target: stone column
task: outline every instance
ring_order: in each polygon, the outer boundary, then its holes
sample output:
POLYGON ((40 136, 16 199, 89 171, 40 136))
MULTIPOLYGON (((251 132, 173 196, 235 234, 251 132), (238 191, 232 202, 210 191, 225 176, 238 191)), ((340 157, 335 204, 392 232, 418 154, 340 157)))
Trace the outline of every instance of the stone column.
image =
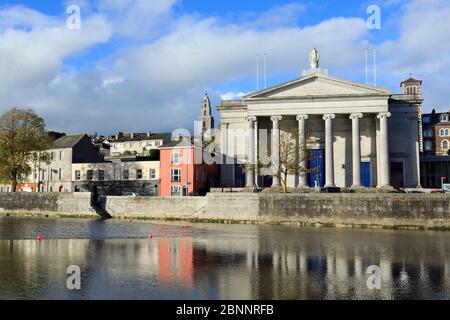
POLYGON ((307 175, 304 171, 307 167, 306 158, 304 153, 306 150, 306 120, 309 118, 308 115, 298 115, 296 118, 298 122, 299 136, 299 164, 301 172, 300 171, 299 181, 297 187, 300 188, 304 188, 308 187, 307 179, 307 175))
POLYGON ((325 120, 325 165, 326 181, 325 186, 326 188, 331 187, 335 187, 334 168, 334 151, 333 142, 334 144, 333 137, 333 125, 332 121, 336 116, 333 114, 325 114, 322 119, 325 120))
POLYGON ((221 128, 221 133, 222 141, 221 150, 223 158, 223 164, 228 164, 227 161, 229 162, 229 160, 227 160, 228 152, 228 132, 229 124, 227 123, 222 123, 221 128))
POLYGON ((254 130, 254 126, 256 119, 256 117, 249 117, 247 118, 248 124, 248 147, 247 156, 246 179, 246 187, 254 187, 255 183, 255 147, 254 130))
POLYGON ((255 117, 254 133, 255 153, 255 170, 254 168, 255 176, 255 183, 259 188, 259 176, 258 172, 259 168, 258 169, 259 154, 258 135, 258 124, 257 117, 255 117))
MULTIPOLYGON (((282 116, 273 116, 272 115, 271 120, 273 122, 272 137, 272 170, 275 172, 273 173, 278 172, 279 168, 280 146, 279 147, 280 141, 280 127, 279 123, 282 119, 282 116)), ((272 188, 277 188, 281 186, 281 184, 280 180, 278 176, 273 175, 273 181, 272 188)))
POLYGON ((378 113, 377 119, 378 118, 380 122, 380 132, 379 136, 380 140, 377 144, 378 148, 377 152, 377 156, 380 159, 379 164, 379 175, 378 188, 390 187, 390 171, 388 137, 388 119, 392 114, 388 112, 378 113))
POLYGON ((360 113, 350 114, 350 118, 352 121, 352 147, 353 179, 352 188, 356 188, 361 187, 361 153, 360 130, 360 119, 364 116, 360 113))

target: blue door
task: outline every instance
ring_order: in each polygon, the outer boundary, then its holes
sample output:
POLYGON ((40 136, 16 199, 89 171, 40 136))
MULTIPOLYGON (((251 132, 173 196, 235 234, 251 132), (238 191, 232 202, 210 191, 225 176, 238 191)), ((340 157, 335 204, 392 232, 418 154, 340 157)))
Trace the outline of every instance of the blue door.
POLYGON ((371 181, 371 166, 370 162, 362 162, 361 165, 361 183, 363 187, 370 187, 372 186, 371 181))
POLYGON ((235 164, 235 187, 245 187, 246 182, 245 181, 245 174, 244 170, 243 165, 239 164, 235 164))
POLYGON ((319 149, 321 150, 310 150, 311 154, 311 158, 309 162, 310 173, 309 174, 309 186, 314 187, 318 186, 323 188, 325 184, 325 167, 324 163, 325 159, 325 150, 319 149))

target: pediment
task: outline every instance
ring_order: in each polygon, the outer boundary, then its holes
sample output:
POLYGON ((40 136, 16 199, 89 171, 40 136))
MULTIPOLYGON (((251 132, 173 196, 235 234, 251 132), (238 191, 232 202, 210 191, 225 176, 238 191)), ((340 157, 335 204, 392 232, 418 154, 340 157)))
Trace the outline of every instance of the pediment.
POLYGON ((335 78, 320 74, 313 74, 289 82, 247 95, 244 99, 256 99, 273 98, 277 99, 302 97, 327 96, 360 95, 388 95, 393 93, 387 89, 361 84, 354 82, 337 78, 335 78))

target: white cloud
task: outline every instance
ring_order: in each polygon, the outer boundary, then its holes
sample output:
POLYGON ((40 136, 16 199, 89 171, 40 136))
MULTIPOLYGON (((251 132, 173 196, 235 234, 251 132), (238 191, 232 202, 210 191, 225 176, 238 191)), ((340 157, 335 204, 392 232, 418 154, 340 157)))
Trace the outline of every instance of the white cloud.
POLYGON ((240 92, 228 92, 221 95, 220 96, 222 100, 238 100, 240 99, 248 93, 240 92))
MULTIPOLYGON (((252 88, 225 85, 255 77, 255 52, 267 52, 269 56, 269 71, 271 77, 279 79, 286 75, 294 77, 309 66, 307 56, 312 46, 318 47, 322 57, 322 65, 330 70, 331 74, 352 79, 363 66, 362 51, 370 35, 362 18, 333 18, 302 28, 295 26, 295 16, 307 10, 299 6, 277 8, 246 20, 245 15, 236 21, 214 17, 195 15, 173 15, 174 0, 156 0, 151 2, 140 0, 101 0, 99 6, 83 12, 83 30, 76 32, 65 29, 65 17, 50 17, 23 7, 0 9, 0 17, 9 17, 0 26, 0 84, 0 112, 14 105, 34 108, 43 115, 52 129, 70 132, 95 132, 112 133, 118 130, 167 130, 179 127, 191 128, 198 114, 203 94, 208 88, 213 102, 217 104, 219 100, 239 97, 252 88), (86 69, 66 60, 95 48, 104 42, 111 51, 100 50, 104 54, 97 58, 86 69), (34 17, 26 29, 17 27, 25 22, 28 15, 34 17), (264 21, 272 21, 272 27, 262 27, 264 21), (296 14, 288 14, 290 9, 296 9, 296 14), (227 88, 220 93, 215 87, 227 88)), ((443 1, 426 2, 418 0, 405 4, 404 14, 399 17, 402 27, 399 39, 381 44, 379 48, 380 78, 395 88, 411 71, 424 79, 425 100, 442 104, 443 98, 450 99, 448 91, 448 71, 450 67, 448 21, 444 19, 450 7, 443 1), (433 16, 444 20, 433 24, 433 16)))

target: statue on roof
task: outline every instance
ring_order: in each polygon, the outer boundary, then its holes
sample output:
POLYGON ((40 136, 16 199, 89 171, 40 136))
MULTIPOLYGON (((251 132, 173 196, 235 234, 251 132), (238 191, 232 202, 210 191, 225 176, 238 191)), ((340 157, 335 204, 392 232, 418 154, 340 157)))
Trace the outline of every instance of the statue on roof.
POLYGON ((315 69, 319 68, 320 55, 319 54, 316 48, 313 48, 311 51, 309 56, 311 69, 315 69))

